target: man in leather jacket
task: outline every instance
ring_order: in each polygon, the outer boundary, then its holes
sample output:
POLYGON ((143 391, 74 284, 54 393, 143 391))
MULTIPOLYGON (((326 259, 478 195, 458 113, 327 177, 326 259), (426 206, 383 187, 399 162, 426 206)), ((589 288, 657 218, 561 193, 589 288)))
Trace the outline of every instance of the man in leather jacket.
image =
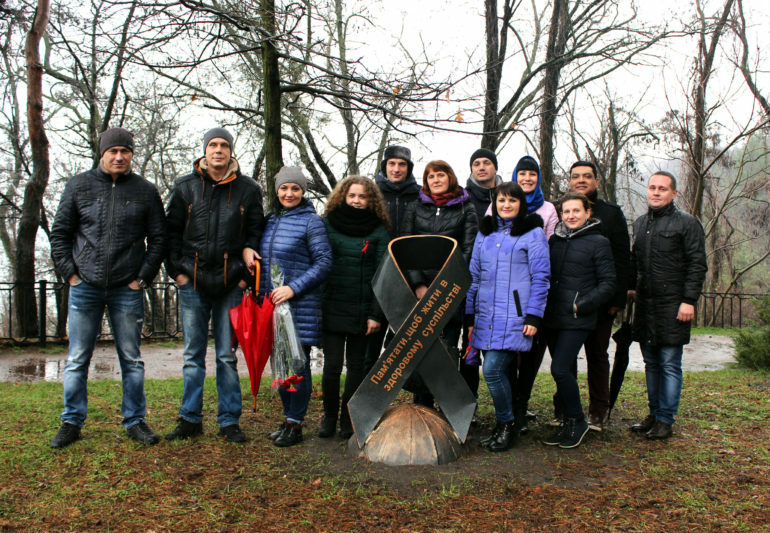
POLYGON ((240 304, 247 274, 241 254, 247 242, 259 243, 264 223, 261 191, 255 180, 240 173, 239 163, 232 155, 233 137, 225 128, 213 128, 204 135, 204 155, 193 163, 193 172, 176 180, 167 206, 168 240, 167 272, 177 284, 180 304, 180 315, 185 344, 183 373, 184 387, 177 427, 165 437, 170 440, 190 438, 202 433, 203 386, 206 372, 205 361, 210 321, 215 342, 218 403, 218 421, 220 432, 229 442, 246 442, 246 437, 239 426, 242 405, 236 355, 232 348, 233 332, 228 310, 240 304))
POLYGON ((51 448, 63 448, 80 438, 80 430, 86 418, 88 369, 106 308, 109 315, 122 375, 123 399, 122 403, 123 423, 129 437, 143 444, 156 444, 160 439, 145 423, 144 365, 139 351, 143 318, 143 288, 151 283, 159 269, 165 249, 165 220, 162 203, 155 186, 131 170, 134 142, 132 133, 122 128, 110 128, 99 137, 101 158, 98 167, 69 179, 62 195, 50 235, 52 254, 57 271, 70 286, 68 319, 69 351, 63 374, 64 410, 61 416, 62 425, 50 444, 51 448))
POLYGON ((695 305, 700 295, 707 270, 704 231, 699 221, 690 215, 677 209, 673 204, 677 193, 675 176, 667 172, 659 171, 651 176, 647 192, 649 211, 634 222, 633 265, 637 273, 634 281, 635 291, 629 291, 629 297, 636 300, 636 312, 633 326, 634 340, 639 341, 644 361, 650 413, 646 418, 631 427, 632 431, 645 434, 648 439, 666 439, 672 435, 672 426, 678 409, 682 385, 682 373, 681 362, 684 344, 689 343, 691 323, 695 316, 695 305))

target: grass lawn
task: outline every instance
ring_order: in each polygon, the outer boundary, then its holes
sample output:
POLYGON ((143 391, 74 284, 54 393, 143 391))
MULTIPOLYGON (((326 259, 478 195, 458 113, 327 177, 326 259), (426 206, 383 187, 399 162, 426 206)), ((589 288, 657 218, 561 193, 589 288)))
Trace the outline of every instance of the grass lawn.
MULTIPOLYGON (((136 532, 221 531, 374 532, 458 531, 489 532, 549 531, 769 531, 770 515, 770 374, 735 369, 687 374, 675 437, 666 442, 649 442, 627 431, 628 425, 647 414, 643 374, 629 373, 608 431, 590 434, 580 449, 562 450, 545 447, 538 441, 551 431, 544 424, 551 412, 552 379, 546 373, 539 376, 530 408, 541 415, 515 449, 498 455, 481 450, 476 443, 494 425, 490 397, 482 383, 478 425, 472 427, 466 453, 459 461, 443 466, 388 467, 347 455, 342 440, 316 438, 321 408, 317 390, 312 401, 303 445, 279 450, 264 436, 281 422, 280 402, 265 380, 254 414, 248 384, 244 381, 244 414, 240 422, 251 441, 244 445, 229 445, 216 435, 216 390, 213 378, 206 381, 204 435, 196 440, 143 447, 127 439, 120 423, 120 382, 102 381, 89 383, 89 415, 81 440, 64 450, 50 450, 47 445, 57 428, 61 402, 61 383, 0 384, 0 532, 63 531, 136 532)), ((182 379, 147 381, 148 423, 159 433, 172 430, 182 391, 182 379)), ((409 401, 404 392, 398 401, 409 401)))

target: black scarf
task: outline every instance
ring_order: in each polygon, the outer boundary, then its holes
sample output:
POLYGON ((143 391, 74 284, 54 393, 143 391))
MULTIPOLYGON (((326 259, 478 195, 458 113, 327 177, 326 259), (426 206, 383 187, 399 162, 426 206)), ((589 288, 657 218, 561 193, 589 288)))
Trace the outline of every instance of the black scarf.
POLYGON ((347 236, 362 237, 371 234, 382 222, 372 210, 367 208, 359 209, 344 203, 327 214, 327 218, 334 229, 347 236))

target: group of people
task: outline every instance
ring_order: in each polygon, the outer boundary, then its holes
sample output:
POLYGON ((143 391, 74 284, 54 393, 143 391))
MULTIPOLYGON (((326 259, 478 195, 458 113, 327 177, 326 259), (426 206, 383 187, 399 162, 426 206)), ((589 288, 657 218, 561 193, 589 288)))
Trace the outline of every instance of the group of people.
MULTIPOLYGON (((483 354, 482 370, 495 408, 496 426, 481 444, 492 451, 507 451, 527 429, 528 401, 547 347, 551 353, 556 431, 542 442, 567 449, 579 446, 589 429, 602 431, 609 411, 609 339, 615 317, 631 299, 636 301, 635 337, 641 344, 647 376, 649 415, 631 428, 654 440, 670 437, 682 386, 681 358, 706 270, 703 230, 697 220, 675 208, 676 178, 660 170, 649 179, 648 212, 634 223, 634 245, 630 246, 626 221, 620 207, 598 198, 599 177, 594 163, 579 160, 570 168, 569 191, 555 206, 543 197, 539 164, 530 155, 519 159, 510 182, 498 175, 496 153, 482 148, 470 156, 470 175, 462 188, 452 167, 440 159, 426 164, 420 186, 414 176, 410 149, 403 146, 387 146, 376 179, 350 175, 336 184, 320 217, 306 195, 309 182, 299 167, 283 167, 275 177, 275 197, 265 216, 259 185, 240 171, 230 132, 220 127, 207 131, 203 139, 203 156, 195 160, 192 173, 176 180, 165 211, 156 188, 131 170, 134 140, 129 131, 115 127, 101 134, 99 167, 73 177, 65 187, 51 232, 52 253, 58 273, 69 283, 69 353, 65 365, 63 422, 49 446, 59 449, 77 440, 86 417, 88 368, 105 307, 109 314, 123 377, 123 424, 130 438, 147 445, 161 440, 145 421, 144 368, 139 349, 143 312, 142 289, 154 280, 162 261, 178 287, 184 347, 184 387, 176 428, 165 436, 170 440, 190 438, 202 434, 205 357, 210 322, 215 340, 219 432, 229 443, 248 440, 239 425, 242 396, 228 311, 239 303, 258 262, 261 266, 260 294, 277 305, 288 301, 306 359, 294 391, 280 390, 285 420, 269 436, 277 447, 288 447, 303 441, 302 429, 311 396, 310 348, 323 346, 322 419, 318 433, 321 438, 354 434, 346 405, 387 344, 388 323, 372 291, 372 279, 391 239, 399 236, 436 234, 455 238, 467 262, 472 281, 463 308, 446 325, 441 338, 457 359, 458 369, 473 394, 478 396, 479 366, 463 357, 471 348, 483 354), (584 345, 588 367, 589 417, 584 416, 577 379, 577 354, 584 345), (282 285, 273 286, 275 270, 281 273, 282 285), (344 390, 340 391, 343 364, 346 369, 344 390)), ((417 298, 423 297, 436 272, 407 271, 406 278, 417 298)), ((433 394, 420 383, 409 383, 416 403, 433 407, 433 394)))

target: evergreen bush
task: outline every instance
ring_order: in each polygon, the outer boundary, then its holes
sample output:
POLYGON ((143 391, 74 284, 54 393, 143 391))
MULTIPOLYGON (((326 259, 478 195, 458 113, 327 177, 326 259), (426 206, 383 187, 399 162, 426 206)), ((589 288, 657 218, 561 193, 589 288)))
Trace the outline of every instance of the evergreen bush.
POLYGON ((770 296, 766 296, 758 302, 759 310, 759 317, 766 324, 763 326, 749 328, 739 331, 738 335, 735 340, 736 350, 736 359, 740 365, 755 370, 770 370, 770 296))

